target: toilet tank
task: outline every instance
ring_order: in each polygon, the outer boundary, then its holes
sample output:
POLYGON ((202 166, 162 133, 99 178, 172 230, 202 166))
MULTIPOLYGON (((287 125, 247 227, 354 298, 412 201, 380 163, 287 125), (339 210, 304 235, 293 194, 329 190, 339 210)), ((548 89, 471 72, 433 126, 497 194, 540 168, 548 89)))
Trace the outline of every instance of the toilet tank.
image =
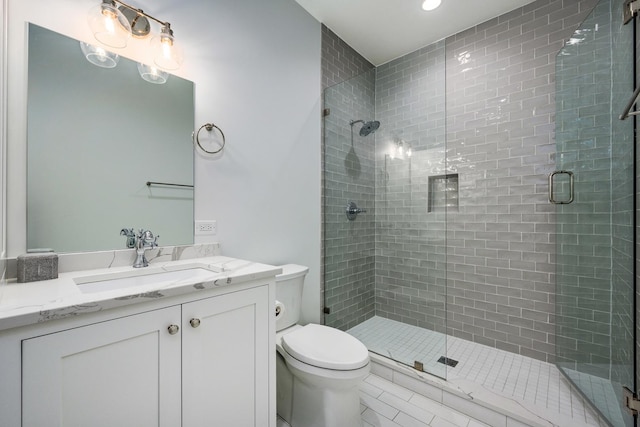
POLYGON ((306 275, 308 271, 308 267, 294 264, 281 265, 283 272, 276 276, 276 300, 281 303, 283 308, 280 313, 276 318, 276 332, 296 324, 299 320, 300 316, 302 296, 304 281, 306 275))

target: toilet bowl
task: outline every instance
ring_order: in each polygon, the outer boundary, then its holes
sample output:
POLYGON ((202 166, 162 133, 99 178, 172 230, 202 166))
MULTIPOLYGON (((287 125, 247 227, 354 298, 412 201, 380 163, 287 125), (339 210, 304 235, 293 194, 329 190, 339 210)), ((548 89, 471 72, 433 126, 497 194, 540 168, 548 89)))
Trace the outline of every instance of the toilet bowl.
POLYGON ((308 267, 289 264, 282 267, 283 273, 276 277, 276 297, 282 307, 276 321, 277 377, 277 413, 292 427, 353 427, 362 426, 360 410, 359 385, 369 372, 369 354, 365 346, 353 336, 334 328, 316 324, 298 325, 303 283, 308 267))

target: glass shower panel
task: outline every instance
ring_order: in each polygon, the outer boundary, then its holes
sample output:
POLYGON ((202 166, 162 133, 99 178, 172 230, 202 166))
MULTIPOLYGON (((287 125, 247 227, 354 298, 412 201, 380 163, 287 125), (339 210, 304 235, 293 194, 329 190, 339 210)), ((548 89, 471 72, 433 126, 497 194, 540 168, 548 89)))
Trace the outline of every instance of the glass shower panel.
POLYGON ((445 159, 445 45, 442 41, 325 90, 324 157, 324 210, 325 324, 348 331, 362 341, 370 351, 437 376, 446 377, 447 362, 446 351, 446 213, 457 207, 457 176, 447 172, 445 159), (360 135, 361 123, 351 124, 354 120, 379 121, 381 126, 372 134, 360 135), (344 211, 351 201, 365 211, 350 221, 344 211))
POLYGON ((634 157, 633 120, 620 121, 618 117, 633 91, 633 30, 631 25, 622 26, 622 1, 601 0, 560 52, 556 60, 556 167, 559 172, 550 184, 555 200, 572 203, 557 204, 556 271, 556 365, 613 426, 633 426, 633 419, 622 407, 623 386, 633 390, 634 357, 633 314, 634 287, 633 276, 634 157))
POLYGON ((375 134, 360 136, 361 123, 350 124, 356 120, 370 121, 374 119, 375 105, 375 68, 352 79, 326 89, 324 95, 325 118, 324 125, 324 277, 325 324, 343 330, 347 330, 374 316, 375 277, 374 272, 375 227, 374 216, 375 180, 374 143, 375 134), (359 213, 354 220, 349 220, 345 212, 349 202, 353 202, 366 212, 359 213))

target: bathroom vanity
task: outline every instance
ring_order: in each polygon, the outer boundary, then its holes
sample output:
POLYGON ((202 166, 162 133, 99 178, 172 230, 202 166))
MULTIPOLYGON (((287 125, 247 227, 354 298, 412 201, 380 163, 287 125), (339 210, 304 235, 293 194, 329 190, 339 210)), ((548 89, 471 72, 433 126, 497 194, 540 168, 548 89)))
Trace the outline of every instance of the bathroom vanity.
POLYGON ((275 426, 275 318, 272 314, 275 300, 275 275, 282 271, 276 267, 218 256, 153 264, 150 270, 124 267, 63 273, 58 279, 24 284, 10 283, 0 286, 0 423, 3 427, 34 426, 196 426, 215 425, 238 426, 275 426))

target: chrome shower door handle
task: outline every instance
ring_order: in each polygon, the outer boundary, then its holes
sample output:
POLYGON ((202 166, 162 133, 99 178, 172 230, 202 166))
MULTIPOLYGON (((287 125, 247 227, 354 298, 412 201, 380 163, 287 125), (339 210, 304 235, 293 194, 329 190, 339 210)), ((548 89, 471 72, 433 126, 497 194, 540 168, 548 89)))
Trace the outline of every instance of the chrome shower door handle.
POLYGON ((549 174, 549 181, 548 185, 549 189, 549 199, 550 203, 555 204, 569 204, 573 202, 574 198, 574 174, 570 171, 561 170, 559 171, 555 171, 549 174), (556 200, 554 194, 554 180, 555 176, 561 174, 565 174, 569 176, 569 198, 566 200, 556 200))

